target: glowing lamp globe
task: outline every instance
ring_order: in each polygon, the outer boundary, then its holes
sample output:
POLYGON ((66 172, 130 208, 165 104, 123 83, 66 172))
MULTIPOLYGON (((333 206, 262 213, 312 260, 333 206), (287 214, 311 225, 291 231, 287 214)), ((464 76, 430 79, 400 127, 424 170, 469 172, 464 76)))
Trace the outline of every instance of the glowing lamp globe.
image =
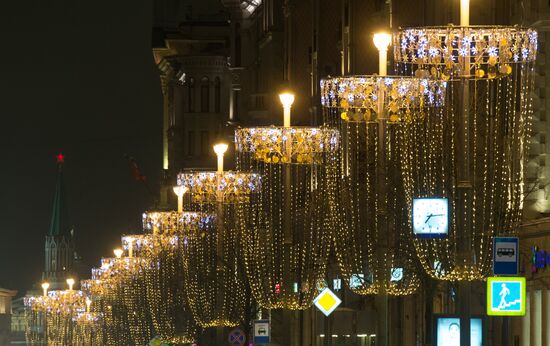
POLYGON ((374 44, 378 50, 387 50, 389 45, 390 45, 391 39, 392 36, 388 33, 382 32, 378 33, 374 33, 373 40, 374 44))
POLYGON ((279 94, 279 97, 280 101, 284 108, 290 108, 294 102, 295 98, 295 95, 291 93, 286 92, 284 93, 279 94))
POLYGON ((220 143, 215 145, 214 144, 214 148, 213 146, 215 152, 218 156, 223 155, 224 155, 228 148, 228 145, 225 143, 220 143))
POLYGON ((123 250, 119 248, 118 248, 113 251, 116 257, 117 258, 121 258, 123 253, 123 250))

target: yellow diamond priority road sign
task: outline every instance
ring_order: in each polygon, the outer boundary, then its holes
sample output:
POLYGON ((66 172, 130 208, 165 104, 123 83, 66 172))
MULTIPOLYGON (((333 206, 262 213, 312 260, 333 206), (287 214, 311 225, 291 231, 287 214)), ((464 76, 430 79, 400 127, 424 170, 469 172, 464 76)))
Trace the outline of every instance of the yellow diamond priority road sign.
POLYGON ((328 316, 341 304, 341 300, 328 288, 326 288, 315 298, 314 303, 317 308, 327 316, 328 316))

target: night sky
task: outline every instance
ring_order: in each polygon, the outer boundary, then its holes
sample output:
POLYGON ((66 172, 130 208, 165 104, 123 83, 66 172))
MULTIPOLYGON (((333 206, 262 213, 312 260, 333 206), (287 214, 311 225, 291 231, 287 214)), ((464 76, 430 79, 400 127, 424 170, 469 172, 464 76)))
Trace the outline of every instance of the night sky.
POLYGON ((133 178, 124 155, 128 154, 135 158, 153 191, 157 191, 161 167, 161 149, 162 101, 158 74, 151 52, 152 1, 119 0, 97 1, 30 0, 26 1, 0 1, 0 88, 1 142, 0 197, 2 223, 0 227, 0 287, 24 291, 40 280, 44 262, 44 238, 49 226, 56 176, 55 155, 60 151, 66 155, 64 174, 71 223, 76 232, 77 250, 87 264, 98 266, 100 256, 110 256, 122 233, 134 233, 139 231, 142 211, 152 205, 153 198, 144 187, 133 178))

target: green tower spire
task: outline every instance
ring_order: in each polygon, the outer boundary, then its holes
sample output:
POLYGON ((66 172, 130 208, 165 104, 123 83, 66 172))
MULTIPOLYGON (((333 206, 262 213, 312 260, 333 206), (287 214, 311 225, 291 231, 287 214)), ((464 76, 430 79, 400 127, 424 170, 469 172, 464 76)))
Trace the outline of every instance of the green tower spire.
POLYGON ((50 227, 48 232, 48 236, 69 236, 69 231, 66 225, 66 216, 65 207, 66 209, 65 195, 63 183, 63 172, 62 170, 64 162, 64 154, 58 154, 57 156, 58 174, 54 198, 50 227))

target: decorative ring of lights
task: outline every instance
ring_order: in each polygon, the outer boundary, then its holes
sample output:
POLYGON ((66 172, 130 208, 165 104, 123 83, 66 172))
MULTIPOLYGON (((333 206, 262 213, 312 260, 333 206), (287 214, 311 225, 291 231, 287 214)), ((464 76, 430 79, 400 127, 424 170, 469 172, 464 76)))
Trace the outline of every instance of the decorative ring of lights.
POLYGON ((154 254, 169 248, 174 249, 178 246, 179 240, 179 235, 168 235, 146 234, 135 234, 133 235, 123 235, 121 238, 122 246, 124 250, 129 250, 130 246, 140 257, 143 253, 154 254))
POLYGON ((346 121, 353 122, 365 122, 376 121, 378 113, 382 110, 389 112, 389 122, 410 121, 414 116, 411 110, 427 107, 443 107, 445 103, 445 94, 446 82, 417 78, 397 76, 356 76, 352 77, 341 77, 321 80, 321 104, 327 108, 337 108, 342 109, 341 118, 346 121))
POLYGON ((250 194, 257 193, 261 184, 261 178, 259 174, 227 171, 221 172, 199 172, 179 173, 177 179, 177 185, 187 187, 192 197, 193 202, 201 204, 206 203, 214 203, 218 202, 227 203, 237 203, 244 202, 249 200, 250 194))
POLYGON ((89 324, 93 325, 98 322, 101 318, 101 314, 97 313, 87 312, 77 312, 73 318, 73 321, 77 323, 82 325, 89 324))
POLYGON ((339 146, 339 130, 326 127, 315 128, 309 127, 278 127, 272 126, 270 127, 238 128, 235 132, 235 138, 236 148, 238 152, 248 152, 253 153, 255 159, 266 163, 281 164, 320 164, 324 161, 322 154, 327 153, 336 153, 339 146))
POLYGON ((30 296, 28 297, 24 297, 24 305, 29 308, 33 311, 46 311, 47 309, 49 297, 47 296, 30 296))
POLYGON ((107 293, 115 287, 108 282, 97 279, 93 280, 92 278, 87 280, 81 280, 81 290, 90 296, 100 296, 107 293))
POLYGON ((146 264, 144 258, 134 257, 125 257, 121 258, 101 258, 101 268, 92 268, 92 274, 91 279, 104 281, 115 280, 123 280, 129 276, 135 275, 141 272, 146 264))
POLYGON ((61 312, 63 313, 70 309, 84 308, 84 295, 82 291, 72 290, 55 290, 48 292, 47 296, 38 296, 26 297, 24 300, 24 304, 32 310, 37 311, 53 312, 57 313, 61 312))
POLYGON ((216 216, 198 212, 187 212, 179 213, 175 211, 165 212, 159 212, 156 211, 152 212, 147 212, 143 213, 143 230, 154 233, 158 232, 172 234, 179 231, 188 230, 197 230, 204 229, 206 225, 213 224, 215 217, 216 216))
POLYGON ((394 57, 396 65, 410 65, 416 76, 421 78, 434 77, 446 80, 457 77, 493 78, 510 75, 513 70, 511 65, 535 62, 538 36, 536 30, 513 26, 451 26, 408 28, 403 29, 394 35, 394 57))

